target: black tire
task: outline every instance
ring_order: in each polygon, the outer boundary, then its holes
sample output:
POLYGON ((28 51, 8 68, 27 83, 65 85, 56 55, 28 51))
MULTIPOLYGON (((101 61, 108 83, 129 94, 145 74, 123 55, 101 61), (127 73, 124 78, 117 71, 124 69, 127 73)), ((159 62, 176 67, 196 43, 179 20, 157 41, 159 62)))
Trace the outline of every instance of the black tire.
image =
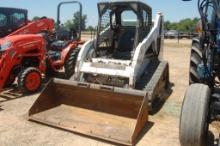
POLYGON ((199 65, 202 61, 202 50, 199 43, 198 42, 194 42, 192 45, 191 51, 190 62, 189 78, 189 84, 198 83, 202 83, 202 80, 201 80, 197 71, 198 64, 199 65))
POLYGON ((69 53, 66 59, 64 64, 65 74, 65 78, 67 79, 71 78, 71 77, 75 72, 75 67, 78 55, 78 54, 80 50, 79 48, 74 48, 76 49, 72 49, 69 53))
POLYGON ((181 145, 184 146, 207 146, 208 132, 208 120, 209 104, 211 93, 211 92, 208 86, 203 84, 193 84, 187 89, 182 107, 180 123, 180 131, 179 136, 181 145))
POLYGON ((50 62, 48 58, 46 61, 46 69, 45 74, 47 78, 49 78, 53 77, 57 75, 57 72, 55 71, 54 70, 52 67, 50 62))
POLYGON ((32 94, 36 92, 40 89, 42 83, 42 79, 40 71, 38 69, 34 67, 30 67, 28 68, 27 68, 21 71, 18 76, 18 87, 21 92, 25 94, 32 94), (33 73, 39 77, 35 78, 35 80, 36 80, 40 83, 37 83, 36 87, 33 89, 28 88, 26 80, 27 80, 28 75, 32 74, 30 73, 33 73))

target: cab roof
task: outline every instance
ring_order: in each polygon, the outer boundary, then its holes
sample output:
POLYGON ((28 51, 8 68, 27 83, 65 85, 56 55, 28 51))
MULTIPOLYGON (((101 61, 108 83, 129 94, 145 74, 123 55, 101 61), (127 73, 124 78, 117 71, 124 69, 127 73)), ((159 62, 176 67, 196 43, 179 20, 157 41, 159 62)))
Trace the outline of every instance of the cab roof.
POLYGON ((21 12, 26 13, 29 12, 25 9, 16 8, 6 7, 0 7, 0 12, 21 12))
POLYGON ((145 3, 141 1, 135 0, 137 1, 133 0, 129 0, 125 1, 121 0, 113 0, 115 1, 99 2, 98 5, 99 15, 101 15, 107 10, 105 9, 110 9, 114 11, 114 10, 118 9, 127 10, 133 10, 137 12, 141 12, 139 11, 144 10, 146 11, 150 14, 152 14, 152 8, 148 5, 145 3))

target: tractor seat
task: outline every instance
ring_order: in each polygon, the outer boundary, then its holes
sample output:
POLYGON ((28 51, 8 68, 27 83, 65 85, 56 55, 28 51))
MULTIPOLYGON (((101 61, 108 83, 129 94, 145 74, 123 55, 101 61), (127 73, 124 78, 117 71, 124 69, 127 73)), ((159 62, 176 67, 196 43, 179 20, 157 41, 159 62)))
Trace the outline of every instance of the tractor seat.
POLYGON ((50 50, 57 51, 62 51, 63 49, 64 48, 68 46, 70 42, 71 41, 64 41, 59 40, 52 42, 50 46, 50 50))
POLYGON ((118 41, 118 45, 116 51, 113 56, 115 57, 113 58, 120 59, 126 59, 124 60, 130 59, 131 55, 132 57, 132 53, 134 46, 135 36, 135 32, 130 30, 129 31, 123 32, 120 36, 118 41))
POLYGON ((119 39, 118 48, 117 50, 121 52, 125 52, 133 50, 134 45, 135 33, 132 31, 129 31, 125 32, 121 35, 119 39))

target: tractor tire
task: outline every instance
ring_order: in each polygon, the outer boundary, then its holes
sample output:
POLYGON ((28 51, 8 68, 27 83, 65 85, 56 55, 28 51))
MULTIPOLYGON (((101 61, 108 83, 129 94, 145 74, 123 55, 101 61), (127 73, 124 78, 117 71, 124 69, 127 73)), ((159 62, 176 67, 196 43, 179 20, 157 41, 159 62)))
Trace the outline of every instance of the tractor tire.
POLYGON ((46 69, 45 74, 47 78, 51 78, 56 76, 57 74, 56 70, 55 72, 54 69, 52 67, 50 62, 48 58, 46 61, 46 69))
POLYGON ((202 49, 200 48, 200 44, 198 42, 194 42, 192 45, 191 52, 190 63, 189 78, 189 84, 198 83, 202 83, 202 82, 197 71, 198 64, 199 65, 202 61, 202 49))
POLYGON ((71 77, 75 72, 75 67, 78 55, 78 54, 80 50, 79 48, 74 48, 76 49, 71 50, 68 55, 65 61, 64 65, 65 73, 65 77, 66 79, 70 79, 71 77))
POLYGON ((34 67, 30 67, 28 68, 27 68, 21 71, 18 76, 18 87, 22 93, 27 94, 32 94, 36 92, 40 89, 42 83, 42 79, 40 71, 36 68, 34 67))
POLYGON ((180 131, 179 136, 181 145, 184 146, 207 146, 208 132, 208 122, 209 104, 211 93, 211 92, 208 86, 203 84, 193 84, 187 89, 182 107, 180 122, 180 131))

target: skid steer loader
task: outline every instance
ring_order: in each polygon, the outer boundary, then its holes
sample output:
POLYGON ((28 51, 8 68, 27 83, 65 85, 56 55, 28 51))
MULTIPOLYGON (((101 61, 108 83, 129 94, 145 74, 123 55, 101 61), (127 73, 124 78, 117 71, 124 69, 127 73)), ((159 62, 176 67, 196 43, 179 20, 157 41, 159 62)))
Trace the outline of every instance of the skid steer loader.
POLYGON ((80 50, 77 60, 75 71, 75 75, 69 80, 55 79, 51 80, 47 87, 42 92, 29 111, 29 120, 36 121, 48 125, 83 134, 97 138, 126 145, 134 145, 137 141, 139 134, 146 125, 148 120, 148 111, 153 107, 154 101, 160 97, 169 82, 168 67, 168 63, 160 59, 161 54, 163 47, 163 16, 159 12, 153 25, 152 22, 152 11, 151 7, 144 3, 131 1, 115 1, 113 2, 104 2, 98 3, 99 23, 96 38, 85 43, 80 50))

